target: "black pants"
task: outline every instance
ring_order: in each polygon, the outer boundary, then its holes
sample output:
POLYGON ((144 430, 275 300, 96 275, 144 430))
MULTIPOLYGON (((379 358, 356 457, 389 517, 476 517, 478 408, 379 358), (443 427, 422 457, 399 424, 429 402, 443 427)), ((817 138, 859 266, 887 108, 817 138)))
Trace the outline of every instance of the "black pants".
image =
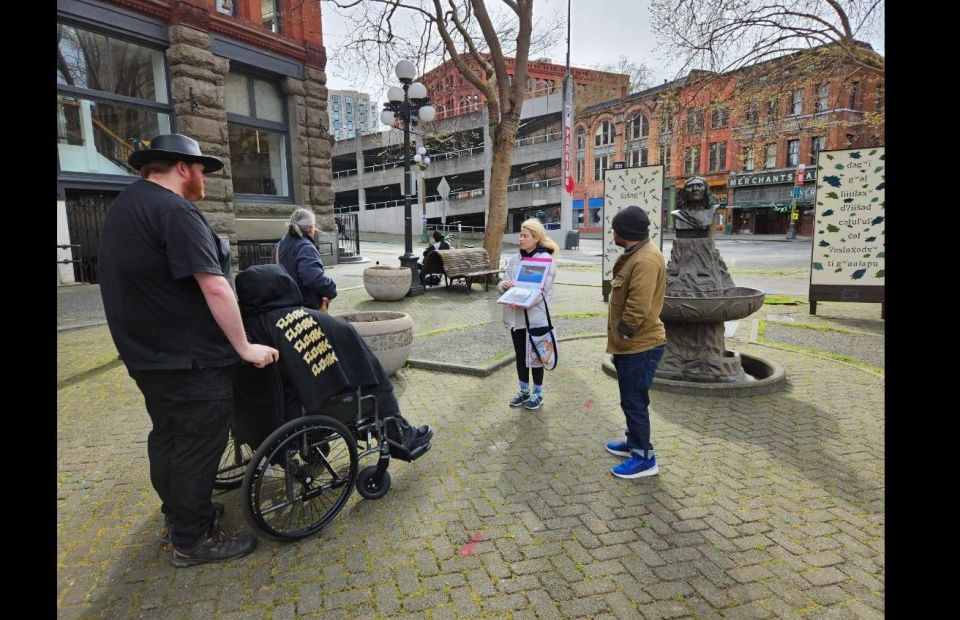
MULTIPOLYGON (((519 380, 522 382, 529 382, 529 371, 532 370, 526 366, 526 347, 527 329, 515 329, 511 331, 516 357, 516 364, 519 380)), ((543 367, 532 367, 533 375, 533 383, 536 385, 543 385, 544 371, 543 367)))
POLYGON ((194 370, 127 370, 144 396, 146 407, 154 426, 147 439, 151 481, 162 502, 161 510, 170 525, 172 543, 178 548, 190 550, 209 536, 214 514, 211 498, 214 481, 221 457, 225 449, 232 412, 232 387, 229 367, 194 370))

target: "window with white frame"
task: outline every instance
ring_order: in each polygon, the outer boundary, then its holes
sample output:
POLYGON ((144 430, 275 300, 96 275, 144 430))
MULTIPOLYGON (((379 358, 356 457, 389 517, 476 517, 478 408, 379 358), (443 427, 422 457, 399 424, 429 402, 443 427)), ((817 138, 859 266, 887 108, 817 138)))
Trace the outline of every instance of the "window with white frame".
POLYGON ((644 166, 648 165, 648 152, 647 148, 636 147, 626 152, 626 165, 629 167, 644 166))
POLYGON ((603 176, 603 171, 608 168, 609 155, 602 155, 594 158, 594 180, 597 181, 602 180, 603 176))
POLYGON ((640 112, 628 121, 627 134, 627 139, 638 139, 647 136, 649 133, 649 122, 647 117, 640 112))
POLYGON ((788 158, 787 165, 792 167, 799 165, 800 145, 800 140, 798 139, 787 141, 788 151, 788 158))
POLYGON ((746 105, 744 112, 744 124, 750 125, 758 123, 759 115, 757 104, 755 102, 751 102, 746 105))
POLYGON ((850 85, 848 107, 851 109, 857 109, 858 98, 860 81, 853 81, 850 85))
POLYGON ((261 15, 263 26, 268 30, 275 33, 281 33, 281 13, 280 0, 261 0, 261 15))
POLYGON ((769 143, 764 146, 764 169, 771 169, 776 167, 777 145, 776 143, 769 143))
POLYGON ((609 144, 612 144, 615 136, 614 125, 609 121, 603 121, 597 129, 595 133, 595 146, 601 146, 609 144))
POLYGON ((687 110, 687 120, 686 118, 687 133, 695 133, 703 130, 703 109, 700 107, 695 107, 687 110))
POLYGON ((165 56, 162 51, 108 34, 103 34, 65 23, 57 23, 57 134, 59 167, 63 171, 119 175, 135 175, 136 171, 126 162, 134 150, 147 147, 149 139, 159 134, 170 133, 173 108, 168 98, 165 56))
POLYGON ((797 89, 792 92, 791 97, 791 115, 797 116, 803 113, 803 89, 797 89))
POLYGON ((780 111, 779 107, 780 105, 780 100, 776 97, 772 97, 767 102, 767 118, 768 122, 774 121, 778 119, 780 111))
POLYGON ((755 159, 755 148, 752 146, 743 147, 742 154, 743 171, 754 171, 756 162, 755 159))
POLYGON ((717 108, 712 111, 711 118, 711 129, 719 129, 729 127, 729 107, 723 106, 724 107, 717 108))
POLYGON ((727 144, 724 140, 723 142, 715 142, 709 144, 709 153, 708 170, 711 172, 718 172, 726 169, 726 154, 727 144))
POLYGON ((829 109, 829 83, 818 84, 817 89, 816 112, 823 112, 829 109))
POLYGON ((824 136, 811 137, 810 164, 817 164, 817 156, 818 152, 825 149, 826 145, 826 137, 824 136))
POLYGON ((577 131, 576 146, 577 150, 583 150, 585 147, 585 129, 579 128, 577 131))
POLYGON ((285 100, 277 83, 268 79, 231 70, 227 75, 225 83, 229 144, 234 194, 238 200, 250 200, 265 196, 290 197, 289 146, 289 131, 285 109, 285 100))
POLYGON ((672 161, 671 154, 671 145, 663 145, 660 149, 660 153, 659 158, 660 164, 664 166, 664 175, 669 175, 670 170, 672 161))
POLYGON ((584 160, 582 157, 578 157, 576 161, 576 175, 575 179, 577 183, 583 183, 584 179, 584 160))
POLYGON ((700 146, 693 146, 684 148, 684 175, 694 175, 700 173, 700 146))

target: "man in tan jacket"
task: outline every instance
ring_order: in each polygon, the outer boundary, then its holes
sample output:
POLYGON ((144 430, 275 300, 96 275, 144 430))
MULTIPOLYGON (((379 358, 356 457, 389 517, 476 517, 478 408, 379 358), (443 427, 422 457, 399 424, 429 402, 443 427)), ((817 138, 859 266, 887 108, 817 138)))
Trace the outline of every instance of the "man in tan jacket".
POLYGON ((639 206, 629 206, 616 214, 612 221, 614 242, 625 250, 614 265, 609 303, 606 352, 611 353, 618 376, 620 403, 626 419, 626 441, 611 441, 605 446, 610 453, 628 458, 611 470, 614 476, 629 479, 656 475, 659 471, 653 446, 650 441, 649 392, 656 369, 665 351, 666 339, 664 326, 660 318, 666 287, 665 261, 661 252, 649 239, 649 217, 639 206))

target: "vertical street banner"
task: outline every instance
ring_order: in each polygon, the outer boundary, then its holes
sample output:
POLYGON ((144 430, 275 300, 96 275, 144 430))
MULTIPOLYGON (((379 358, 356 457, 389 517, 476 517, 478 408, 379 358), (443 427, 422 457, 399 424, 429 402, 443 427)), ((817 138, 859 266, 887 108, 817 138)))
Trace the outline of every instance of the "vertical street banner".
POLYGON ((816 314, 816 301, 884 302, 885 273, 885 147, 869 147, 868 148, 822 151, 818 152, 816 196, 810 277, 811 314, 816 314))
POLYGON ((571 170, 571 144, 572 124, 573 90, 572 77, 568 71, 564 79, 563 130, 563 149, 562 158, 563 162, 564 188, 567 194, 572 194, 574 187, 574 182, 571 170))
POLYGON ((604 174, 604 199, 602 215, 603 235, 603 294, 605 301, 609 293, 609 282, 612 278, 613 265, 624 250, 614 243, 611 223, 614 216, 622 209, 632 205, 638 206, 646 212, 650 220, 649 234, 651 242, 662 248, 661 214, 663 191, 663 165, 616 169, 605 169, 604 174))

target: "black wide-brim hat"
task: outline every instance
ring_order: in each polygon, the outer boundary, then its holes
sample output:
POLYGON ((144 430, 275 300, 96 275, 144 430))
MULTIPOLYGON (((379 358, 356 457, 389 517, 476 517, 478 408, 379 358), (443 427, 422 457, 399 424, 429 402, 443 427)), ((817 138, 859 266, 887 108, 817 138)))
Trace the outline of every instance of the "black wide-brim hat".
POLYGON ((150 148, 136 151, 128 159, 129 164, 137 170, 150 161, 163 160, 199 162, 204 164, 204 175, 221 170, 224 166, 223 161, 215 157, 203 155, 197 141, 182 134, 163 134, 155 137, 150 141, 150 148))

